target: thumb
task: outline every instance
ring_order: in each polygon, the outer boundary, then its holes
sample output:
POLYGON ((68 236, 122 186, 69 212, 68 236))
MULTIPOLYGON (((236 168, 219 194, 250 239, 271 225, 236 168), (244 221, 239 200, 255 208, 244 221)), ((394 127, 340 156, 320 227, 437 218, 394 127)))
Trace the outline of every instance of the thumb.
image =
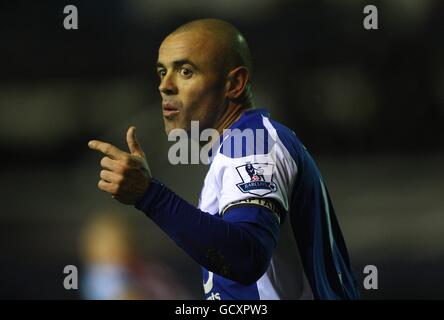
POLYGON ((128 129, 126 137, 128 146, 131 154, 137 156, 144 158, 145 158, 145 155, 136 137, 136 132, 135 134, 136 129, 133 125, 128 129))

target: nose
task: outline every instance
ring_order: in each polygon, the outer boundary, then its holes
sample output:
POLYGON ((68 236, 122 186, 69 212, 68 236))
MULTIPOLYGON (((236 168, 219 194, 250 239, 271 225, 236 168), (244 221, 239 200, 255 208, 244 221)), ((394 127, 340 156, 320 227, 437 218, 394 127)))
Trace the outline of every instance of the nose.
POLYGON ((159 88, 160 93, 162 93, 166 95, 172 95, 177 94, 178 90, 174 79, 174 74, 170 73, 168 73, 161 79, 160 84, 158 90, 159 88))

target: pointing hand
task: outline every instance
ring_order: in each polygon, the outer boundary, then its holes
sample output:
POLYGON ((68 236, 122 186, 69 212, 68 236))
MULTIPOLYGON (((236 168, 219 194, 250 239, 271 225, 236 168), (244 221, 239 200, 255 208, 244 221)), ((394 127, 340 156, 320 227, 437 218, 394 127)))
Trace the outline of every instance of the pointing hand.
POLYGON ((125 204, 133 205, 142 198, 151 181, 151 173, 147 163, 145 154, 137 140, 135 132, 136 128, 132 126, 128 129, 126 137, 130 153, 123 151, 108 143, 96 140, 89 141, 88 147, 101 152, 107 156, 102 158, 100 163, 103 169, 100 173, 100 180, 97 187, 102 191, 110 193, 112 197, 125 204))

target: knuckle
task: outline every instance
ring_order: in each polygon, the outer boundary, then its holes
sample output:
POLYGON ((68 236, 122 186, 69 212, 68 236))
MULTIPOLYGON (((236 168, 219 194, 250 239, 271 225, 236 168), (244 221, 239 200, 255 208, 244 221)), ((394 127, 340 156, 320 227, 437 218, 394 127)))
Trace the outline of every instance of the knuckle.
POLYGON ((120 175, 116 178, 116 180, 119 186, 123 184, 124 182, 124 176, 120 175))
POLYGON ((125 155, 122 160, 124 165, 126 166, 130 166, 131 164, 131 157, 129 155, 125 155))
POLYGON ((116 165, 114 169, 113 167, 113 171, 118 174, 123 175, 124 175, 126 171, 126 167, 123 165, 118 165, 117 167, 116 165))
POLYGON ((106 152, 104 153, 109 153, 111 149, 111 145, 107 143, 105 143, 103 147, 103 150, 106 152))

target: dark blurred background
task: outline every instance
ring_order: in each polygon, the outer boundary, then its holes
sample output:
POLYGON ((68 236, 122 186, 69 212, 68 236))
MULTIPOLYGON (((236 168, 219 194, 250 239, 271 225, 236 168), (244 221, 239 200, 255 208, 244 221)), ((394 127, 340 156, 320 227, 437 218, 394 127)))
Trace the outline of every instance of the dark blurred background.
POLYGON ((86 233, 93 217, 109 214, 124 219, 132 239, 132 254, 144 267, 138 277, 159 279, 156 294, 138 295, 143 298, 203 298, 200 268, 189 258, 140 211, 121 205, 97 189, 100 156, 87 148, 87 142, 94 138, 108 141, 126 150, 125 135, 128 125, 135 125, 154 175, 187 200, 196 204, 206 170, 202 165, 173 166, 168 163, 167 152, 170 145, 164 134, 155 65, 158 47, 163 38, 177 26, 194 18, 213 17, 225 19, 238 27, 248 40, 254 59, 253 79, 256 105, 270 109, 273 118, 294 129, 315 157, 327 183, 348 244, 354 267, 364 299, 419 299, 444 297, 444 173, 442 167, 444 156, 444 2, 437 0, 334 1, 282 0, 205 0, 9 1, 0 1, 0 195, 0 299, 85 299, 82 284, 88 269, 86 252, 103 249, 85 249, 86 233), (379 30, 363 29, 363 7, 368 4, 376 5, 379 11, 379 30), (79 266, 80 290, 65 290, 63 268, 70 264, 79 266), (79 29, 67 31, 63 27, 65 5, 76 5, 79 16, 79 29), (377 266, 379 273, 378 290, 365 290, 363 268, 369 264, 377 266))

